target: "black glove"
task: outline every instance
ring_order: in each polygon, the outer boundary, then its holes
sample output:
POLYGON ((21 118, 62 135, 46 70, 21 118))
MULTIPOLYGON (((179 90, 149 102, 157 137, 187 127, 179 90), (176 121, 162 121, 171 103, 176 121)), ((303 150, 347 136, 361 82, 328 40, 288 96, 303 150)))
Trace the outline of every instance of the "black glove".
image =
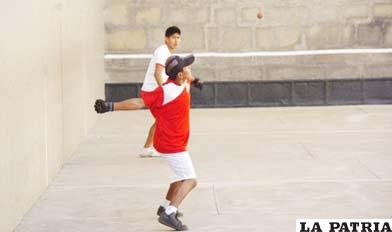
POLYGON ((202 81, 198 78, 195 78, 192 83, 192 86, 199 89, 201 91, 203 87, 203 82, 200 82, 202 81))
POLYGON ((105 102, 105 101, 101 99, 97 99, 95 102, 95 103, 94 107, 96 112, 101 114, 104 113, 108 112, 109 111, 113 111, 113 102, 105 102))

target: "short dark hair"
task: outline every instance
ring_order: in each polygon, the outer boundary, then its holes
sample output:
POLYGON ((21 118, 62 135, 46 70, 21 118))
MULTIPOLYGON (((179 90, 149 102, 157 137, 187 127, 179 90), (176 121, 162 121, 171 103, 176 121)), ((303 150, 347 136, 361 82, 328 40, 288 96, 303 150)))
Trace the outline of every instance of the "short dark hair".
POLYGON ((180 35, 181 35, 181 33, 180 29, 176 26, 172 26, 168 28, 167 28, 165 33, 165 37, 169 37, 177 33, 180 35))

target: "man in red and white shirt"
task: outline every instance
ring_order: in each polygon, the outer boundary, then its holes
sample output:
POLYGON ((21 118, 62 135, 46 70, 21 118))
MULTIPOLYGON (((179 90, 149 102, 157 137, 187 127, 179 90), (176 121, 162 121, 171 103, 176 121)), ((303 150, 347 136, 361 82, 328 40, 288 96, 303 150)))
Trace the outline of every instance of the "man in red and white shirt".
MULTIPOLYGON (((181 32, 179 28, 175 26, 171 26, 165 30, 165 43, 157 48, 154 52, 147 69, 141 91, 148 92, 152 91, 167 81, 168 77, 165 73, 165 63, 168 57, 172 55, 178 47, 181 41, 181 32)), ((133 98, 118 102, 106 102, 101 99, 96 100, 95 105, 95 109, 97 113, 104 113, 112 111, 132 110, 136 110, 144 108, 145 104, 141 98, 133 98)), ((140 153, 140 157, 153 157, 160 156, 152 148, 153 139, 155 127, 155 122, 151 127, 142 152, 140 153)))
POLYGON ((174 174, 174 177, 166 196, 166 207, 160 206, 158 210, 159 222, 176 230, 187 230, 187 226, 182 224, 178 217, 177 210, 182 201, 197 184, 195 171, 189 154, 187 150, 187 146, 189 138, 190 128, 189 114, 190 112, 190 83, 194 80, 188 67, 193 63, 195 58, 191 55, 185 57, 172 56, 167 59, 165 66, 166 73, 169 77, 167 82, 153 91, 142 91, 141 95, 144 102, 156 119, 156 125, 154 137, 154 147, 169 164, 174 174))

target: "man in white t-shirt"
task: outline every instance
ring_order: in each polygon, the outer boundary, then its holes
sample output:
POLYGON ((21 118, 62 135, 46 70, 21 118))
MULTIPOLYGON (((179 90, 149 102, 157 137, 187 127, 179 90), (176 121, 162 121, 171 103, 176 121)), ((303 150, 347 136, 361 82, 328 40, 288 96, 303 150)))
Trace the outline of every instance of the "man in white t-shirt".
MULTIPOLYGON (((165 44, 162 45, 155 50, 149 64, 141 90, 145 92, 150 92, 154 90, 161 85, 167 81, 168 77, 165 72, 165 63, 167 59, 172 55, 179 45, 181 41, 181 32, 179 28, 175 26, 170 26, 172 27, 167 28, 165 34, 165 44)), ((131 110, 135 110, 144 108, 145 104, 141 98, 133 98, 124 101, 118 102, 107 102, 100 99, 96 100, 95 105, 95 109, 97 113, 103 113, 112 111, 131 110)), ((149 131, 149 133, 145 143, 144 148, 139 157, 159 157, 158 153, 154 151, 153 146, 153 140, 155 128, 155 121, 149 131)))

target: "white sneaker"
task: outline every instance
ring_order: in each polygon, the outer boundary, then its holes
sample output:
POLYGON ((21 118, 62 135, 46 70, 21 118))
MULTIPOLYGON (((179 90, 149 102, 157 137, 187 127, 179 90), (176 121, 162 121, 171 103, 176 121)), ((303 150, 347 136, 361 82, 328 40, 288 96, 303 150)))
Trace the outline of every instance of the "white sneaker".
POLYGON ((139 153, 140 158, 147 158, 160 157, 159 153, 154 150, 154 149, 150 147, 148 148, 144 148, 142 153, 140 155, 139 153))

